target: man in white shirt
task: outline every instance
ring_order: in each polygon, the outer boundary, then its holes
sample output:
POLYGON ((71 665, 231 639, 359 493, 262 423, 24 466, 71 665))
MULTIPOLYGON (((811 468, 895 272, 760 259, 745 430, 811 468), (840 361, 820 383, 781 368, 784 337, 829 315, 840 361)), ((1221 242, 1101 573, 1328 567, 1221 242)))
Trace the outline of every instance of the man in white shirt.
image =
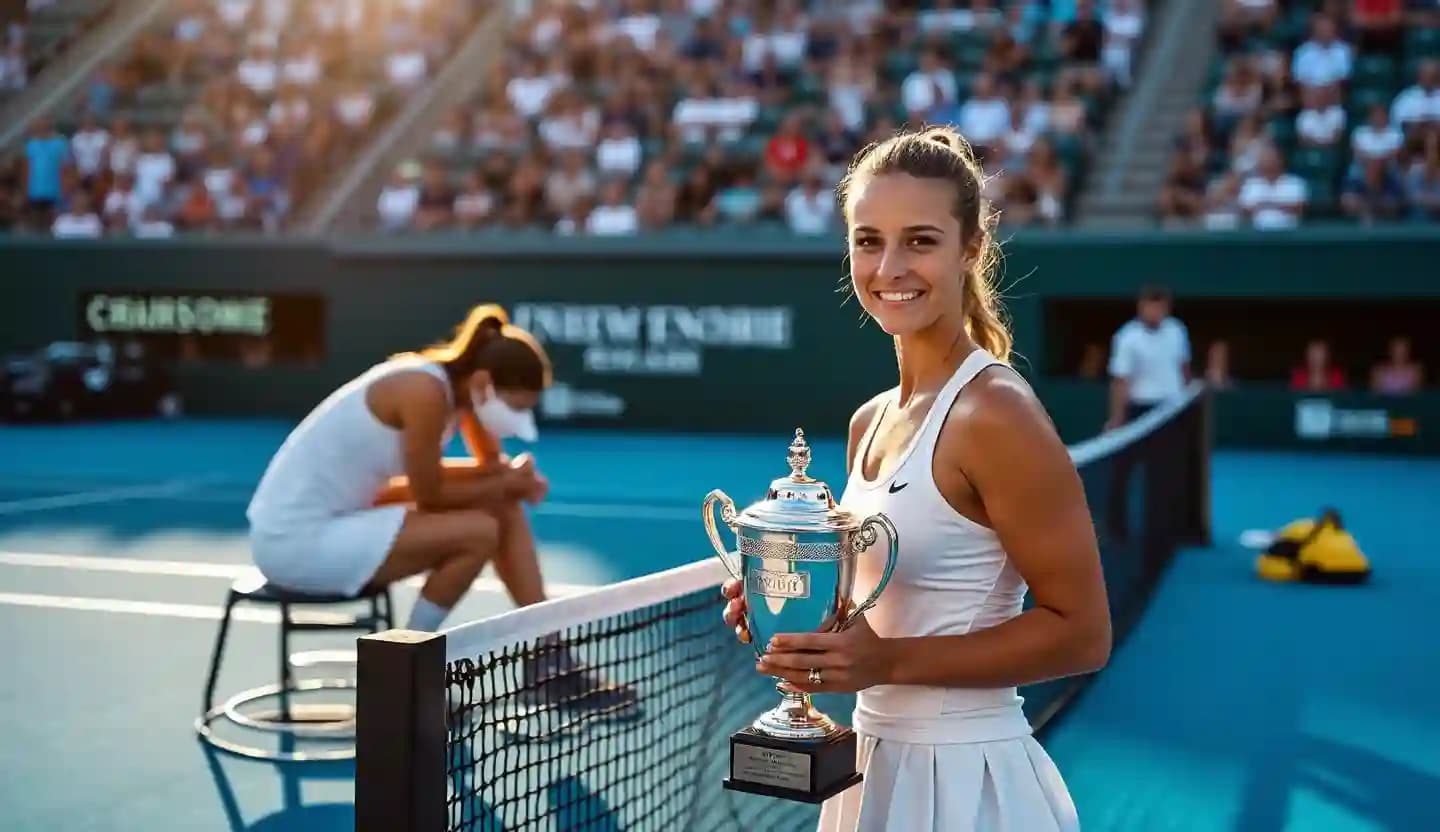
MULTIPOLYGON (((1171 297, 1167 288, 1147 285, 1139 294, 1136 317, 1119 328, 1113 337, 1108 369, 1111 380, 1111 392, 1106 430, 1111 430, 1137 418, 1169 398, 1182 392, 1191 375, 1190 367, 1191 351, 1186 326, 1171 315, 1171 297)), ((1111 463, 1106 531, 1113 540, 1126 540, 1130 537, 1128 492, 1131 473, 1146 451, 1141 445, 1120 450, 1111 463)))
POLYGON ((1167 399, 1180 393, 1190 377, 1190 346, 1187 328, 1171 314, 1171 298, 1168 290, 1157 285, 1142 288, 1137 304, 1137 316, 1119 328, 1113 337, 1108 369, 1112 380, 1109 413, 1105 429, 1113 429, 1135 418, 1167 399))
POLYGON ((1425 59, 1418 64, 1416 83, 1400 93, 1392 103, 1391 120, 1406 131, 1429 123, 1440 122, 1440 61, 1433 59, 1425 59))
POLYGON ((1255 228, 1265 230, 1293 228, 1300 224, 1309 196, 1306 181, 1286 171, 1278 151, 1273 146, 1263 149, 1254 174, 1245 180, 1239 198, 1240 206, 1255 228))
POLYGON ((798 234, 811 235, 820 235, 832 230, 835 212, 834 197, 830 190, 822 187, 823 183, 817 175, 812 174, 807 176, 804 182, 791 190, 786 197, 783 208, 787 224, 790 230, 798 234))
POLYGON ((901 86, 901 96, 904 107, 909 114, 922 116, 937 106, 952 103, 958 99, 958 87, 952 70, 946 65, 943 53, 934 49, 928 49, 921 53, 918 68, 907 76, 901 86))
POLYGON ((1010 103, 999 93, 993 76, 983 72, 976 76, 971 95, 960 108, 960 128, 963 135, 977 148, 995 149, 999 147, 1012 122, 1010 103))
POLYGON ((1300 86, 1327 86, 1348 80, 1352 71, 1353 51, 1349 44, 1338 39, 1336 23, 1328 17, 1318 16, 1313 25, 1311 38, 1295 50, 1292 59, 1292 75, 1300 86))

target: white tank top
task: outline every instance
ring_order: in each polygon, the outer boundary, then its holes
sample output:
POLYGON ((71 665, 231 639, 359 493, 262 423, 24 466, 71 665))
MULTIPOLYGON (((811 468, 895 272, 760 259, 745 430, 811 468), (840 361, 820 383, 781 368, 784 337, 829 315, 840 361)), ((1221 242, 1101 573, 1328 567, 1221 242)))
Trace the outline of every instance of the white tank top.
MULTIPOLYGON (((932 465, 938 435, 958 394, 983 368, 1003 363, 979 348, 965 359, 936 397, 915 436, 902 453, 893 472, 871 483, 862 472, 874 435, 885 414, 897 404, 898 387, 882 394, 880 409, 858 445, 840 505, 863 518, 882 511, 894 524, 900 540, 896 569, 876 605, 865 616, 880 637, 909 637, 964 634, 999 624, 1021 613, 1027 586, 1002 547, 995 532, 959 514, 943 497, 933 478, 932 465)), ((926 744, 991 741, 1025 736, 1031 732, 1016 687, 984 689, 881 684, 858 693, 853 720, 855 730, 883 739, 926 744)), ((860 557, 854 597, 858 602, 868 596, 882 573, 889 548, 883 533, 877 543, 860 557)))
MULTIPOLYGON (((292 431, 269 464, 248 507, 246 515, 254 532, 283 534, 333 517, 372 507, 376 493, 390 478, 405 473, 401 433, 378 420, 367 405, 367 390, 372 383, 396 372, 417 370, 431 374, 444 383, 447 399, 454 406, 449 377, 440 365, 415 357, 397 358, 375 366, 330 394, 292 431)), ((454 433, 453 416, 442 438, 442 449, 454 433)))

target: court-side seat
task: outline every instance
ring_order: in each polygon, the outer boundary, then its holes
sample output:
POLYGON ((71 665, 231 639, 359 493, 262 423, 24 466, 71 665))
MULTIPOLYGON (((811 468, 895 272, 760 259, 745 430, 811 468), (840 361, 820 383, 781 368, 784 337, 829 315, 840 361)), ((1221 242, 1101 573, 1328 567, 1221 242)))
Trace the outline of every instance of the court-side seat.
POLYGON ((295 668, 312 664, 353 663, 353 651, 320 651, 293 655, 290 650, 291 635, 298 632, 350 632, 376 633, 393 627, 393 604, 389 587, 370 589, 354 596, 301 593, 269 583, 258 570, 250 568, 233 582, 227 595, 206 681, 202 711, 194 726, 201 739, 219 749, 245 757, 281 761, 329 760, 353 758, 354 746, 317 752, 265 750, 219 737, 211 727, 222 716, 241 728, 292 735, 296 737, 353 738, 353 706, 312 706, 289 702, 292 695, 320 690, 354 688, 354 679, 295 679, 295 668), (278 680, 274 683, 244 691, 216 705, 215 691, 235 608, 244 602, 278 608, 279 618, 278 680), (268 697, 278 699, 278 709, 245 713, 241 707, 268 697), (322 611, 305 608, 352 606, 351 611, 322 611), (365 604, 357 614, 352 608, 365 604))

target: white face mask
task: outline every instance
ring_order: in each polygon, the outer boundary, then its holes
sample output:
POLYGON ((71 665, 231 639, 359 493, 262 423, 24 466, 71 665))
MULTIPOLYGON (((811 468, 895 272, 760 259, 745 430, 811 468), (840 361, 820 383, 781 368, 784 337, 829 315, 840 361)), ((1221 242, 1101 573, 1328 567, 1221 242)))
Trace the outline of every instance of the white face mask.
POLYGON ((538 432, 533 413, 530 409, 515 409, 496 394, 493 386, 487 386, 484 401, 472 405, 474 412, 481 425, 497 439, 504 439, 514 437, 527 442, 535 442, 538 438, 538 432))

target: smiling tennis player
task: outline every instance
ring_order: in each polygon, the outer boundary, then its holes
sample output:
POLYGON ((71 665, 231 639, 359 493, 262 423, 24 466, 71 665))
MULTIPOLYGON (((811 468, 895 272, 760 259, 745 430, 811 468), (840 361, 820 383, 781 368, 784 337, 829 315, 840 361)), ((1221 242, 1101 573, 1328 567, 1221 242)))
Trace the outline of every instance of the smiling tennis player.
MULTIPOLYGON (((840 187, 854 291, 866 312, 894 339, 900 382, 853 413, 847 450, 848 480, 840 505, 862 517, 883 511, 898 529, 900 548, 894 575, 874 608, 841 633, 776 635, 756 669, 811 692, 858 692, 852 725, 859 736, 858 767, 866 780, 823 804, 821 832, 1068 832, 1079 828, 1076 809, 1058 769, 1031 733, 1016 686, 1096 670, 1107 662, 1112 633, 1096 538, 1079 476, 1047 413, 1007 360, 1012 339, 997 312, 988 269, 994 256, 980 170, 966 141, 948 128, 899 135, 864 150, 840 187), (1036 603, 1022 612, 1027 589, 1036 603)), ((855 597, 866 597, 876 584, 884 559, 866 556, 858 564, 855 597)), ((729 581, 725 619, 746 641, 740 583, 729 581)))
POLYGON ((247 511, 254 561, 270 582, 298 591, 352 595, 371 585, 382 586, 415 574, 429 573, 407 625, 411 629, 437 631, 488 561, 492 563, 518 606, 545 600, 535 545, 522 503, 542 500, 549 486, 526 453, 510 461, 499 454, 499 439, 537 440, 533 408, 553 377, 544 349, 526 331, 510 325, 502 308, 487 304, 472 309, 451 340, 420 351, 398 355, 370 369, 329 395, 289 435, 262 477, 247 511), (443 448, 458 430, 471 459, 444 459, 443 448))

